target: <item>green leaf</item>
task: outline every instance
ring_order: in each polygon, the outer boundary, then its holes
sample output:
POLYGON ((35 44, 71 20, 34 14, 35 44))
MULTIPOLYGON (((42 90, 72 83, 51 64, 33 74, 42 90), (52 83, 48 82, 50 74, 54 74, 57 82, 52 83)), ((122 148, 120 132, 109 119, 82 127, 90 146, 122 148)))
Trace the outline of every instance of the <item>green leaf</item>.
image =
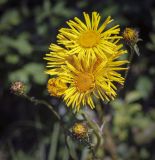
POLYGON ((8 79, 9 77, 10 82, 17 81, 21 81, 27 83, 29 81, 29 77, 28 76, 23 70, 24 69, 21 69, 17 70, 9 74, 8 79))
POLYGON ((54 126, 54 127, 51 139, 50 151, 49 152, 48 160, 55 160, 56 159, 57 149, 58 142, 59 138, 60 128, 60 126, 57 122, 54 126))
POLYGON ((29 43, 28 38, 28 34, 22 34, 16 38, 13 38, 6 36, 1 37, 0 42, 1 42, 0 46, 5 49, 6 48, 10 48, 8 47, 15 49, 20 53, 18 54, 26 55, 24 54, 28 55, 31 54, 33 49, 31 44, 29 43))
POLYGON ((153 88, 153 86, 152 82, 148 77, 144 76, 143 76, 139 78, 136 84, 136 90, 140 93, 142 97, 146 99, 147 98, 148 98, 153 88))
POLYGON ((139 56, 140 56, 140 54, 139 49, 137 44, 135 44, 133 48, 134 48, 135 53, 139 56))
POLYGON ((136 101, 140 99, 141 97, 142 99, 142 96, 140 92, 136 91, 132 91, 130 92, 126 95, 125 100, 127 103, 131 103, 136 101))
POLYGON ((28 75, 32 77, 34 81, 38 84, 42 84, 46 83, 47 80, 47 76, 44 72, 44 65, 43 65, 39 63, 30 63, 26 65, 25 64, 24 69, 25 71, 28 75))
POLYGON ((0 0, 0 5, 4 4, 9 0, 0 0))
POLYGON ((19 61, 19 56, 14 54, 8 54, 10 55, 6 55, 5 59, 7 63, 13 64, 17 64, 19 61))
POLYGON ((6 10, 8 11, 4 13, 0 21, 1 25, 0 26, 0 30, 4 30, 12 28, 11 27, 19 24, 21 20, 21 17, 18 11, 14 9, 10 10, 6 10))
POLYGON ((128 112, 131 116, 137 113, 138 112, 140 112, 142 107, 139 103, 136 103, 128 105, 128 112))

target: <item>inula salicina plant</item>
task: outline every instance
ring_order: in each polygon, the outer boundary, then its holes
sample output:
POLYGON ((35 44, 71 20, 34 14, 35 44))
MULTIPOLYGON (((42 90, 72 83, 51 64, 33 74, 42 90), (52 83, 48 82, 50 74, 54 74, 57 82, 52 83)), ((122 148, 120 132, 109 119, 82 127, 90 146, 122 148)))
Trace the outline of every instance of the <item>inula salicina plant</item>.
MULTIPOLYGON (((73 143, 77 143, 79 146, 83 145, 87 147, 89 152, 86 155, 86 159, 104 159, 104 150, 108 150, 113 160, 117 160, 118 156, 115 149, 110 132, 104 123, 109 121, 108 117, 104 116, 104 109, 102 109, 102 101, 106 105, 116 98, 124 87, 124 84, 127 77, 134 53, 139 54, 137 43, 140 40, 138 31, 136 29, 127 27, 124 31, 121 31, 121 26, 117 25, 113 25, 113 19, 109 16, 104 20, 97 11, 90 14, 83 12, 83 20, 76 17, 66 22, 68 26, 59 29, 55 43, 51 43, 48 53, 44 55, 43 59, 46 60, 47 64, 45 72, 50 77, 47 83, 47 90, 50 96, 54 96, 63 101, 63 104, 69 112, 62 116, 51 104, 43 100, 36 99, 33 97, 28 96, 24 90, 25 86, 22 82, 16 82, 12 84, 11 89, 12 92, 27 99, 36 104, 42 104, 48 107, 58 120, 62 128, 62 130, 66 138, 69 137, 73 143), (70 112, 73 116, 73 122, 69 126, 64 119, 70 112), (106 134, 109 139, 109 142, 104 139, 106 134), (102 117, 97 122, 96 118, 98 116, 102 117), (104 143, 107 143, 108 149, 104 147, 104 143), (126 50, 124 44, 128 45, 126 50)), ((65 144, 72 159, 76 159, 72 152, 71 148, 66 139, 65 144)))

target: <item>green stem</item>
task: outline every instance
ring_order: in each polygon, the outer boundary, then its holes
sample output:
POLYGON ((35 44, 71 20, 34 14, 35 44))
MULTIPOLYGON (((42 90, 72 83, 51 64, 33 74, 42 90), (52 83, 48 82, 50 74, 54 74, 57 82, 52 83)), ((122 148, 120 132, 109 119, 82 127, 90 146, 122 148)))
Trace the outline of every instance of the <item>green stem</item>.
POLYGON ((90 145, 89 148, 92 154, 92 156, 93 160, 96 160, 97 158, 95 152, 94 147, 90 145))
POLYGON ((127 68, 128 68, 125 73, 125 80, 127 78, 129 70, 131 66, 131 63, 133 59, 134 55, 134 49, 132 45, 130 48, 130 50, 129 63, 128 62, 127 68))
MULTIPOLYGON (((66 129, 62 120, 60 116, 54 109, 52 105, 51 105, 47 102, 46 101, 37 99, 33 97, 31 97, 26 94, 24 94, 23 97, 25 98, 36 105, 40 105, 38 104, 44 105, 50 109, 50 110, 55 116, 59 121, 62 128, 64 132, 65 138, 67 135, 67 129, 66 129)), ((69 154, 71 157, 70 150, 66 141, 65 141, 69 154)))
POLYGON ((80 111, 83 116, 88 123, 91 128, 92 128, 95 134, 97 139, 97 143, 95 148, 96 148, 97 150, 100 145, 102 140, 101 141, 102 138, 100 134, 99 128, 98 128, 97 124, 92 121, 89 117, 90 116, 87 116, 85 112, 81 111, 80 111))
POLYGON ((106 140, 105 147, 107 150, 107 152, 108 150, 111 155, 112 159, 113 160, 117 160, 118 158, 117 154, 116 147, 113 137, 112 138, 111 132, 108 127, 104 129, 104 133, 106 140))
POLYGON ((27 96, 29 95, 24 94, 23 97, 24 97, 28 100, 35 104, 35 105, 39 105, 40 104, 44 105, 49 108, 59 121, 62 121, 60 115, 54 110, 53 106, 46 102, 47 101, 37 99, 33 97, 27 96))

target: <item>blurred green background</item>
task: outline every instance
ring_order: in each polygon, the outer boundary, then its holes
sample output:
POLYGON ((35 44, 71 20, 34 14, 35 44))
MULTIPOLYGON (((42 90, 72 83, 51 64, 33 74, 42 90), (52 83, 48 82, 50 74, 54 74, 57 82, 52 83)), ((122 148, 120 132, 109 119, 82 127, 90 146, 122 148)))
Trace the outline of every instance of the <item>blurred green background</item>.
MULTIPOLYGON (((66 149, 63 134, 60 134, 60 127, 56 120, 46 107, 40 106, 35 106, 26 100, 18 97, 10 93, 9 87, 12 81, 21 80, 27 85, 27 90, 31 96, 48 100, 66 119, 66 123, 70 122, 69 118, 64 116, 67 111, 60 100, 49 96, 46 90, 46 84, 48 76, 44 74, 46 63, 43 59, 44 55, 48 52, 48 48, 51 42, 55 42, 58 29, 66 25, 65 21, 75 16, 82 17, 82 12, 85 11, 89 13, 93 11, 97 11, 102 15, 103 19, 110 15, 115 19, 115 23, 120 23, 122 31, 126 26, 133 27, 139 30, 140 37, 144 40, 139 43, 140 53, 140 57, 135 56, 127 80, 125 88, 121 91, 120 96, 107 107, 102 107, 106 114, 112 116, 109 126, 116 148, 119 160, 155 160, 155 69, 155 0, 116 0, 50 0, 0 0, 0 160, 55 160, 66 160, 71 159, 66 149)), ((76 144, 72 144, 72 148, 76 151, 75 156, 78 159, 85 160, 87 150, 81 146, 78 148, 76 144)), ((105 148, 104 159, 110 160, 111 158, 105 148)))

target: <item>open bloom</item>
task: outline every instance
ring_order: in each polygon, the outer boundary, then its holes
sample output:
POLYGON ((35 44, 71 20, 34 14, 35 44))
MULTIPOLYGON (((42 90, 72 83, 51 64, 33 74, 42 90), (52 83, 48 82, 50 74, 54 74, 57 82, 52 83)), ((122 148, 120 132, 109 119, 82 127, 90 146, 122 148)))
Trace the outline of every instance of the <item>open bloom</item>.
POLYGON ((60 32, 57 37, 58 39, 58 43, 65 46, 65 47, 69 49, 71 54, 74 54, 79 53, 79 57, 81 57, 84 53, 88 56, 93 56, 93 54, 98 55, 99 53, 101 57, 103 53, 104 54, 113 54, 115 53, 114 48, 118 45, 116 44, 122 37, 118 35, 120 31, 119 25, 116 25, 108 29, 106 29, 108 24, 109 24, 114 20, 109 16, 100 26, 100 19, 101 19, 100 15, 96 12, 92 12, 92 17, 85 13, 83 13, 84 15, 85 22, 82 22, 79 18, 75 17, 74 20, 69 20, 67 23, 69 27, 60 29, 59 32, 60 32))
POLYGON ((47 63, 47 67, 54 68, 56 68, 64 64, 66 60, 68 60, 70 55, 69 54, 67 49, 63 48, 60 46, 55 44, 51 44, 49 48, 50 51, 51 52, 45 55, 47 56, 43 58, 48 61, 47 63))
POLYGON ((49 50, 50 48, 50 53, 46 54, 47 66, 48 70, 45 72, 54 77, 48 83, 48 90, 51 95, 57 96, 61 96, 68 106, 69 106, 78 111, 82 106, 89 105, 92 109, 96 107, 94 103, 95 98, 100 98, 105 101, 109 101, 115 98, 117 89, 117 83, 123 85, 124 80, 119 71, 128 69, 121 66, 129 62, 125 60, 117 60, 120 56, 126 53, 126 50, 121 49, 123 45, 118 42, 122 37, 118 35, 120 31, 119 25, 106 29, 108 24, 114 21, 109 17, 100 25, 100 16, 97 12, 93 12, 91 18, 88 14, 84 13, 85 23, 76 17, 72 20, 70 20, 66 23, 70 26, 69 27, 60 29, 58 34, 57 39, 58 44, 51 44, 49 50))
POLYGON ((50 69, 47 69, 46 73, 53 75, 51 73, 55 74, 54 73, 55 71, 57 72, 59 71, 60 72, 62 71, 61 67, 62 65, 66 65, 65 61, 66 62, 67 61, 71 62, 72 60, 72 54, 70 54, 68 50, 56 44, 51 44, 49 48, 50 52, 51 53, 45 54, 47 55, 43 58, 46 60, 47 60, 47 65, 46 67, 50 69))
POLYGON ((100 99, 108 101, 115 98, 117 88, 115 84, 115 82, 119 83, 123 85, 124 79, 118 71, 126 69, 120 66, 128 62, 126 60, 118 61, 120 60, 115 61, 116 58, 118 58, 117 55, 113 56, 108 59, 103 59, 102 57, 98 57, 90 58, 89 60, 85 58, 81 59, 80 59, 75 55, 74 54, 72 63, 66 61, 66 66, 62 66, 62 68, 63 72, 58 72, 57 74, 65 84, 68 84, 68 88, 65 91, 63 96, 67 106, 72 106, 70 107, 77 109, 75 110, 79 110, 81 106, 87 105, 91 107, 92 109, 95 108, 94 102, 93 101, 93 97, 102 98, 100 99))

